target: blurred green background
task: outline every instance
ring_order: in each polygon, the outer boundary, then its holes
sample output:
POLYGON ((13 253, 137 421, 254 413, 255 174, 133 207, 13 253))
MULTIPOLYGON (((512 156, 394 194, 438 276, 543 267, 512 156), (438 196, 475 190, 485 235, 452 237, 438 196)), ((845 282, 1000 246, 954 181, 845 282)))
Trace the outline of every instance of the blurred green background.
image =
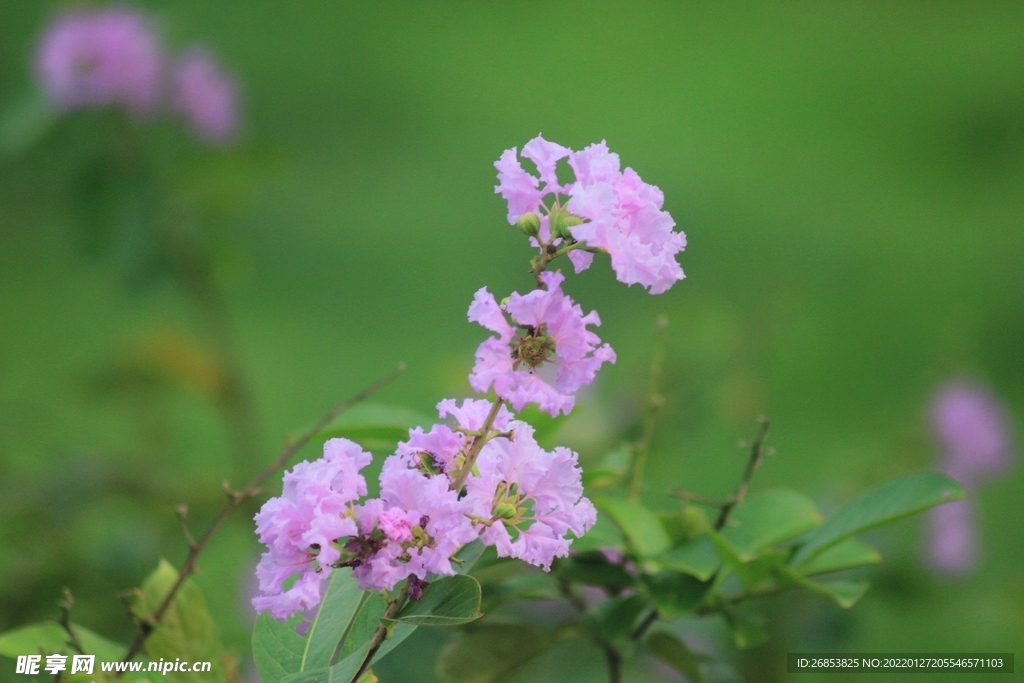
MULTIPOLYGON (((530 287, 526 240, 505 222, 505 204, 493 191, 497 155, 537 135, 577 148, 602 139, 648 182, 658 185, 690 245, 680 259, 688 278, 660 297, 618 284, 604 260, 565 286, 584 308, 601 312, 601 334, 619 353, 561 432, 587 463, 599 459, 640 410, 657 315, 669 316, 666 398, 648 474, 650 501, 666 501, 670 485, 724 497, 744 466, 737 440, 752 435, 757 414, 770 415, 776 456, 759 472, 754 487, 787 486, 807 491, 826 510, 883 478, 933 466, 935 455, 923 415, 930 392, 944 379, 966 371, 989 382, 1017 416, 1024 404, 1024 5, 1014 2, 700 3, 668 2, 478 2, 294 3, 183 0, 140 4, 155 13, 172 45, 205 40, 242 79, 248 142, 213 166, 212 182, 238 189, 239 201, 216 222, 218 277, 235 321, 241 369, 252 386, 262 436, 248 463, 232 462, 224 429, 196 379, 140 394, 97 380, 153 337, 173 340, 196 324, 187 302, 166 282, 135 289, 111 262, 86 257, 68 171, 87 157, 95 127, 64 125, 23 158, 0 165, 0 629, 55 615, 61 585, 73 588, 77 622, 124 641, 132 628, 114 594, 139 583, 162 555, 179 564, 186 551, 172 508, 186 502, 197 528, 220 508, 224 478, 240 483, 272 458, 283 438, 404 360, 410 370, 377 398, 429 413, 439 398, 469 394, 466 378, 483 331, 464 319, 473 292, 484 284, 497 294, 530 287)), ((773 640, 737 658, 749 681, 785 681, 785 651, 1024 651, 1024 527, 1018 523, 1024 484, 1019 468, 978 493, 983 557, 978 572, 955 581, 935 576, 922 564, 922 519, 914 518, 873 537, 886 559, 865 599, 849 613, 813 597, 773 603, 773 640)), ((245 598, 258 549, 249 510, 235 518, 207 550, 198 579, 230 647, 245 656, 252 617, 245 598)), ((55 5, 26 0, 0 3, 0 110, 32 92, 31 50, 55 5)), ((441 634, 409 641, 410 670, 396 661, 380 668, 384 683, 424 680, 441 634)), ((522 680, 570 680, 551 658, 522 680)))

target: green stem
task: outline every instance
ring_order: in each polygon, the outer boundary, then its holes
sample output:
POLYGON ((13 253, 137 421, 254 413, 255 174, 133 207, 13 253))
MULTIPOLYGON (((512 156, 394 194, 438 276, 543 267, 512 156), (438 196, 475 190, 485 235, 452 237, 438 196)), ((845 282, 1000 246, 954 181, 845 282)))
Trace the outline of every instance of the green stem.
MULTIPOLYGON (((361 666, 351 680, 357 682, 370 665, 374 657, 388 636, 388 627, 381 623, 377 627, 370 642, 370 646, 361 666)), ((393 620, 400 612, 408 600, 410 589, 410 581, 406 579, 394 600, 389 603, 381 619, 386 620, 393 620)))
POLYGON ((656 325, 657 334, 651 367, 649 389, 645 415, 641 435, 632 448, 632 455, 628 471, 628 487, 630 500, 638 503, 643 489, 643 478, 657 414, 664 402, 664 397, 658 392, 664 362, 667 320, 664 316, 660 316, 656 325))
POLYGON ((760 417, 760 428, 757 436, 751 446, 750 455, 747 466, 734 494, 726 502, 722 508, 714 526, 716 530, 722 529, 728 521, 728 517, 734 507, 742 503, 753 475, 759 466, 765 454, 764 443, 767 437, 769 422, 767 418, 760 417))
POLYGON ((457 492, 461 490, 473 469, 477 458, 486 442, 492 437, 491 430, 498 413, 503 403, 503 399, 496 398, 488 414, 480 431, 480 435, 475 437, 468 451, 464 462, 450 488, 457 492))

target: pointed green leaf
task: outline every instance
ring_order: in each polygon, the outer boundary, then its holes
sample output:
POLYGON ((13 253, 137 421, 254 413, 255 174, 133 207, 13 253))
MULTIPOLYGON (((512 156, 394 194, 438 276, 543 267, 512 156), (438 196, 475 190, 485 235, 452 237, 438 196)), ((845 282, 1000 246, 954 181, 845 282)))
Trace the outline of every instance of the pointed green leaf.
POLYGON ((395 444, 408 438, 408 429, 432 423, 433 420, 417 412, 402 407, 369 403, 360 403, 342 413, 323 429, 314 436, 314 440, 326 440, 332 438, 345 438, 358 442, 365 448, 372 450, 389 450, 394 448, 395 444))
POLYGON ((658 517, 654 512, 641 505, 622 498, 602 498, 594 501, 599 510, 609 515, 639 554, 650 557, 657 555, 669 548, 671 542, 658 517))
POLYGON ((339 644, 351 627, 357 611, 364 599, 364 592, 359 589, 356 581, 349 569, 333 570, 316 616, 310 623, 306 638, 305 646, 299 670, 301 671, 328 667, 339 644))
POLYGON ((707 535, 702 535, 692 541, 684 542, 671 548, 655 558, 658 563, 667 568, 687 573, 703 581, 708 580, 718 569, 721 563, 713 542, 707 535))
POLYGON ((960 485, 948 477, 936 473, 926 472, 908 475, 885 482, 853 499, 842 506, 826 520, 824 524, 810 533, 798 549, 792 560, 792 566, 799 566, 812 557, 848 538, 869 529, 897 520, 941 503, 963 498, 966 494, 960 485))
POLYGON ((753 559, 760 551, 809 531, 822 523, 822 518, 815 505, 808 497, 795 491, 782 489, 763 493, 748 499, 734 509, 728 525, 720 532, 737 550, 744 562, 753 559))
POLYGON ((844 570, 860 566, 880 563, 882 559, 881 555, 871 546, 856 538, 850 538, 823 551, 795 569, 804 576, 809 576, 844 570))
POLYGON ((66 642, 67 633, 56 623, 42 623, 16 628, 0 634, 0 654, 13 658, 19 655, 47 653, 45 654, 70 654, 70 649, 66 642))
POLYGON ((665 631, 654 631, 648 635, 644 643, 647 651, 673 668, 679 673, 685 676, 693 683, 703 683, 703 675, 700 660, 681 639, 672 634, 665 631))
MULTIPOLYGON (((152 659, 199 661, 221 662, 225 655, 219 639, 219 635, 201 592, 194 582, 189 579, 183 583, 159 624, 146 641, 145 652, 152 659)), ((134 607, 134 611, 140 618, 147 619, 155 611, 177 579, 178 573, 167 561, 162 559, 157 569, 143 582, 140 596, 134 607)), ((196 674, 178 674, 170 673, 168 678, 193 681, 197 679, 196 674)), ((225 672, 220 666, 203 678, 220 679, 225 672)))
POLYGON ((441 651, 437 664, 437 674, 444 683, 499 683, 527 663, 551 648, 558 641, 555 636, 540 626, 524 623, 490 623, 477 626, 463 632, 441 651))
POLYGON ((479 582, 473 576, 458 575, 443 578, 430 583, 423 591, 421 601, 409 601, 397 616, 395 621, 419 626, 452 626, 467 623, 475 620, 481 616, 480 609, 481 591, 479 582))
POLYGON ((832 599, 843 608, 850 608, 863 596, 869 585, 867 581, 860 578, 836 579, 820 582, 812 581, 800 575, 791 568, 784 566, 775 567, 775 572, 780 582, 784 584, 798 585, 832 599))
POLYGON ((333 666, 308 670, 291 674, 281 679, 281 683, 352 683, 368 653, 370 642, 366 642, 358 649, 352 652, 346 657, 333 666))
POLYGON ((286 676, 300 671, 303 654, 306 650, 306 640, 294 631, 297 620, 293 620, 288 623, 279 622, 265 611, 257 617, 252 639, 252 649, 254 661, 262 683, 276 683, 286 676))

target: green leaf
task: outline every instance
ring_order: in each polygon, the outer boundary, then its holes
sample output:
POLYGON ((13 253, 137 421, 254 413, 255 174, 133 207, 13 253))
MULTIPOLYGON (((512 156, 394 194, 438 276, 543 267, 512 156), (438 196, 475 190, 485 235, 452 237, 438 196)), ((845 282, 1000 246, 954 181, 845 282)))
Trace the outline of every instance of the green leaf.
POLYGON ((350 570, 333 570, 316 616, 309 625, 303 656, 300 662, 300 671, 328 667, 340 642, 349 631, 358 610, 365 598, 350 570))
POLYGON ((672 634, 665 631, 654 631, 648 635, 644 643, 647 650, 653 655, 667 664, 686 677, 693 683, 703 683, 703 673, 701 669, 700 660, 681 639, 672 634))
POLYGON ((276 683, 286 676, 300 671, 303 654, 306 650, 306 640, 295 632, 294 628, 298 620, 292 620, 287 623, 279 622, 265 611, 257 617, 252 639, 253 658, 262 683, 276 683))
POLYGON ((860 578, 838 579, 820 582, 812 581, 800 575, 791 568, 784 566, 774 568, 781 583, 788 583, 801 586, 816 593, 829 597, 842 607, 847 609, 853 606, 865 593, 869 585, 867 581, 860 578))
POLYGON ((856 538, 849 538, 823 551, 797 568, 798 572, 805 576, 809 576, 844 570, 860 566, 880 563, 882 559, 881 555, 871 546, 856 538))
POLYGON ((619 589, 631 587, 636 584, 636 577, 620 565, 610 562, 601 552, 588 552, 574 555, 557 561, 554 571, 559 579, 579 584, 602 586, 619 589))
POLYGON ((747 649, 759 646, 768 640, 767 622, 765 618, 757 614, 738 609, 731 609, 724 612, 725 619, 732 635, 736 647, 740 649, 747 649))
POLYGON ((392 450, 397 442, 407 439, 409 429, 431 423, 431 419, 416 412, 402 407, 369 403, 360 403, 341 414, 314 436, 314 440, 326 440, 332 438, 346 438, 358 442, 365 448, 371 450, 392 450))
POLYGON ((738 551, 720 534, 712 530, 708 530, 707 534, 714 544, 716 549, 723 561, 740 579, 748 590, 755 590, 767 587, 773 580, 772 570, 776 566, 785 562, 788 554, 784 551, 767 551, 749 561, 744 561, 738 551))
POLYGON ((627 597, 604 600, 593 607, 583 616, 584 623, 596 633, 599 637, 611 642, 621 641, 625 639, 632 630, 638 618, 650 605, 648 598, 638 593, 627 597))
POLYGON ((352 683, 368 653, 369 647, 368 640, 359 648, 333 666, 308 670, 290 674, 282 679, 280 683, 352 683))
POLYGON ((621 532, 609 515, 599 515, 595 524, 584 536, 573 541, 572 550, 580 552, 590 551, 608 547, 621 548, 625 543, 621 532))
POLYGON ((830 547, 858 533, 897 520, 941 503, 963 498, 966 494, 960 485, 951 479, 941 474, 927 472, 908 475, 888 481, 860 495, 842 506, 806 538, 796 551, 791 564, 798 567, 806 561, 830 547))
MULTIPOLYGON (((217 629, 208 611, 200 589, 189 578, 183 584, 158 625, 146 641, 145 652, 151 659, 203 661, 221 662, 224 656, 217 629)), ((161 560, 157 568, 143 583, 140 596, 133 608, 136 615, 142 619, 149 619, 178 578, 178 572, 165 560, 161 560)), ((167 676, 173 680, 196 680, 196 674, 171 673, 167 676)), ((211 672, 210 677, 220 680, 223 670, 211 672)))
POLYGON ((795 491, 782 489, 766 492, 748 499, 734 509, 728 526, 721 530, 721 535, 730 542, 745 562, 753 559, 760 551, 809 531, 822 524, 822 518, 815 505, 808 497, 795 491))
POLYGON ((0 654, 13 658, 19 655, 44 653, 49 654, 71 654, 71 648, 66 644, 66 632, 57 623, 42 623, 17 628, 0 634, 0 654))
POLYGON ((420 626, 451 626, 468 623, 475 620, 481 616, 480 609, 481 591, 479 582, 473 576, 457 575, 440 579, 431 583, 423 590, 422 599, 418 601, 409 601, 393 621, 420 626))
POLYGON ((703 582, 688 574, 672 571, 663 571, 653 575, 647 574, 641 575, 641 583, 647 595, 657 608, 660 616, 668 620, 690 611, 700 603, 710 588, 710 582, 703 582))
POLYGON ((557 637, 540 626, 524 623, 487 623, 464 631, 441 651, 437 664, 437 676, 446 683, 499 683, 531 660, 549 650, 557 641, 557 637))
POLYGON ((685 572, 703 581, 708 580, 718 569, 721 563, 713 542, 707 535, 702 535, 692 541, 684 542, 671 548, 655 558, 658 563, 667 568, 685 572))
POLYGON ((640 555, 652 557, 668 549, 672 542, 655 513, 642 505, 620 498, 602 498, 594 501, 598 509, 608 514, 640 555))

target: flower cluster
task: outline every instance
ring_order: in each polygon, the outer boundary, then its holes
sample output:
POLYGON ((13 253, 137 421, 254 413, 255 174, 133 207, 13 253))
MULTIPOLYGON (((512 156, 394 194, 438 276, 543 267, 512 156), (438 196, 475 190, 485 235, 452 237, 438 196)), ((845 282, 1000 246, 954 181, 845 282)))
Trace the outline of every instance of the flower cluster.
POLYGON ((283 496, 269 500, 256 518, 260 540, 268 546, 258 570, 263 596, 253 600, 256 607, 280 618, 318 602, 320 581, 332 570, 349 567, 362 589, 389 590, 405 580, 411 598, 416 599, 431 577, 455 574, 454 555, 461 547, 478 539, 502 556, 518 558, 548 570, 556 557, 567 557, 572 538, 581 536, 596 523, 596 507, 584 496, 578 455, 567 448, 543 449, 536 441, 533 428, 513 414, 533 404, 553 417, 573 411, 578 389, 593 382, 602 364, 617 360, 614 351, 589 328, 601 325, 597 312, 586 312, 562 291, 563 274, 546 268, 557 256, 568 255, 578 272, 590 266, 594 253, 608 253, 620 281, 643 284, 652 293, 663 292, 684 275, 675 260, 685 241, 662 206, 662 195, 630 169, 620 171, 619 160, 603 143, 575 152, 537 137, 523 148, 523 155, 535 163, 540 177, 529 175, 518 162, 515 149, 506 151, 497 163, 500 193, 508 200, 509 220, 528 234, 540 253, 531 264, 537 287, 526 294, 515 292, 499 302, 485 287, 476 292, 467 318, 496 334, 480 344, 468 383, 476 392, 496 394, 494 399, 443 400, 437 405, 440 416, 452 421, 414 429, 382 465, 379 497, 361 500, 367 489, 359 471, 370 459, 355 443, 335 439, 326 444, 324 460, 301 464, 286 475, 283 496), (565 157, 577 176, 573 184, 559 185, 555 165, 565 157))
POLYGON ((239 128, 235 82, 207 51, 192 46, 179 58, 167 58, 156 30, 142 13, 123 7, 69 9, 57 16, 41 38, 36 55, 36 71, 45 95, 54 106, 65 111, 113 106, 121 108, 135 118, 151 114, 163 108, 178 114, 199 138, 211 144, 221 144, 230 140, 239 128))
POLYGON ((684 276, 675 256, 686 247, 685 234, 671 230, 676 224, 670 215, 662 210, 664 198, 658 187, 644 183, 632 168, 621 169, 618 155, 610 152, 604 140, 577 152, 537 136, 523 147, 523 157, 535 163, 539 178, 525 171, 517 157, 517 148, 506 150, 495 164, 500 182, 494 190, 507 200, 509 223, 521 226, 543 254, 563 248, 572 261, 577 274, 591 266, 594 252, 608 253, 618 281, 631 285, 639 283, 653 294, 663 293, 684 276), (576 176, 572 183, 559 184, 555 164, 565 158, 576 176), (562 197, 569 198, 563 207, 562 197))

